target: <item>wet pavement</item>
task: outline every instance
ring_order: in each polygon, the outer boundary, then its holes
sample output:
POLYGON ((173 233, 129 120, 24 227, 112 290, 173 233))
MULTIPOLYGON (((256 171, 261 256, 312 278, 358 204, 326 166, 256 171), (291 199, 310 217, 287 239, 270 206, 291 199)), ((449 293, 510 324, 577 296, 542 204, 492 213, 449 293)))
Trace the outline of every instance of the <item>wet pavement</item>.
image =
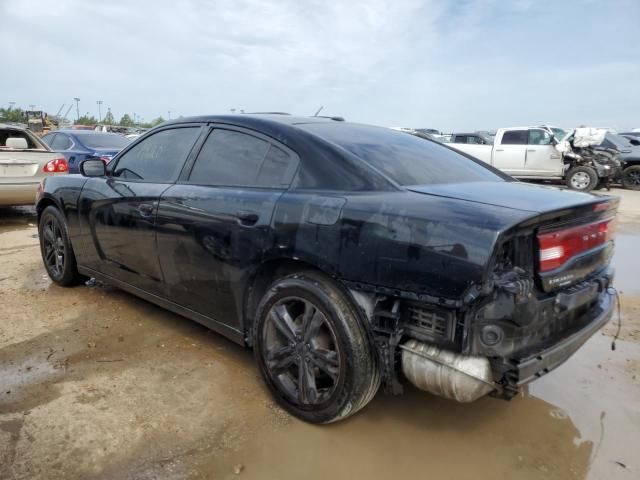
POLYGON ((595 336, 564 365, 533 384, 510 402, 486 398, 464 406, 410 388, 403 397, 378 396, 361 413, 341 423, 320 427, 308 425, 290 417, 273 403, 253 364, 251 353, 198 325, 113 288, 102 286, 63 289, 51 284, 41 264, 32 210, 0 208, 0 303, 3 315, 0 324, 0 479, 93 479, 276 478, 280 479, 407 478, 640 479, 640 319, 640 288, 636 276, 640 262, 634 248, 640 245, 640 192, 624 192, 615 259, 617 288, 622 292, 623 329, 615 351, 610 350, 615 321, 595 336))

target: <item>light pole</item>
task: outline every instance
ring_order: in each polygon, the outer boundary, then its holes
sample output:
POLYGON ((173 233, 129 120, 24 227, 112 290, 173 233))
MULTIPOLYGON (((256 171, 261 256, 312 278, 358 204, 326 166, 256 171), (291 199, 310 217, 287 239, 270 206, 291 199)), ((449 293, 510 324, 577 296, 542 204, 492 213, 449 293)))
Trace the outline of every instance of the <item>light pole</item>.
POLYGON ((30 110, 34 110, 35 109, 35 105, 34 104, 30 104, 29 106, 30 110))
POLYGON ((102 100, 101 100, 96 101, 96 102, 98 106, 99 116, 99 123, 101 123, 101 106, 103 102, 102 100))
POLYGON ((10 102, 9 103, 9 110, 13 110, 12 109, 16 102, 12 102, 14 101, 10 102))
POLYGON ((77 116, 76 121, 79 120, 80 116, 79 111, 79 104, 80 98, 76 97, 74 97, 74 101, 76 102, 76 108, 77 116))
POLYGON ((171 112, 169 109, 168 114, 168 120, 172 119, 171 118, 171 112))

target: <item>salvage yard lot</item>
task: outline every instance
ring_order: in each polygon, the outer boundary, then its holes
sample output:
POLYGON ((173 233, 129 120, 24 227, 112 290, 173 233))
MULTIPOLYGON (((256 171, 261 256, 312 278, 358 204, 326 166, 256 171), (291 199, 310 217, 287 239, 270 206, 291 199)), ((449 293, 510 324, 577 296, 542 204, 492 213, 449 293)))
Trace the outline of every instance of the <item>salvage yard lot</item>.
POLYGON ((543 478, 547 479, 638 478, 637 442, 640 425, 640 287, 636 279, 640 264, 636 250, 640 244, 640 192, 613 190, 622 198, 615 263, 625 322, 615 352, 610 347, 616 320, 593 338, 569 362, 531 386, 510 402, 486 398, 464 406, 409 388, 406 396, 392 397, 379 394, 365 410, 343 423, 322 427, 305 424, 289 416, 273 403, 254 365, 251 352, 190 321, 113 288, 99 285, 64 289, 51 284, 41 262, 33 209, 0 209, 0 302, 3 313, 0 328, 0 479, 67 478, 165 479, 242 477, 247 478, 470 478, 482 471, 485 478, 543 478))

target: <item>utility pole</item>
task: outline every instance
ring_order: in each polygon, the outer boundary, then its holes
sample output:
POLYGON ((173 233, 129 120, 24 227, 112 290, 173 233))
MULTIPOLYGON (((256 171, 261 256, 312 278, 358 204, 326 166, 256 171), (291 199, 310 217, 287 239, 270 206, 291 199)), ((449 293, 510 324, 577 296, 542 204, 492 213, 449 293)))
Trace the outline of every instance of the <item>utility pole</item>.
POLYGON ((16 102, 11 101, 10 103, 9 101, 9 110, 13 110, 12 109, 16 102))
POLYGON ((30 104, 29 106, 30 110, 35 110, 35 106, 34 104, 30 104))
POLYGON ((171 112, 169 109, 168 114, 168 120, 172 119, 171 118, 171 112))
POLYGON ((232 114, 235 114, 236 109, 235 108, 231 108, 230 110, 232 114))
POLYGON ((76 97, 74 97, 74 101, 76 102, 76 108, 77 116, 76 121, 79 120, 80 116, 79 111, 79 104, 80 98, 76 97))
POLYGON ((101 123, 101 106, 103 102, 102 100, 101 100, 96 101, 96 102, 98 106, 99 116, 99 123, 101 123))

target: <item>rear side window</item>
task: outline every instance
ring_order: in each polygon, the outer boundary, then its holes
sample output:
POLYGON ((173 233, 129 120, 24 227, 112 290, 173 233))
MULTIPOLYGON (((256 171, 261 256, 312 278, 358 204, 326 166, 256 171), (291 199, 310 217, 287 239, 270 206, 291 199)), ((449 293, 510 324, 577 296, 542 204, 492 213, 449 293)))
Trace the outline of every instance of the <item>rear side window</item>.
POLYGON ((288 186, 294 174, 297 161, 290 154, 262 139, 241 132, 219 129, 215 129, 208 137, 196 161, 190 176, 190 183, 217 186, 277 187, 288 186))
POLYGON ((144 139, 127 151, 118 161, 111 175, 125 179, 164 183, 175 181, 199 133, 200 127, 186 127, 164 130, 160 131, 144 139))
POLYGON ((37 141, 29 135, 26 131, 22 131, 15 129, 0 130, 0 149, 7 148, 7 139, 12 138, 21 138, 25 140, 27 144, 27 149, 42 149, 43 147, 37 143, 37 141))
POLYGON ((57 134, 50 146, 54 150, 66 150, 71 147, 72 142, 66 135, 62 134, 57 134))
POLYGON ((526 145, 528 142, 528 130, 512 130, 504 132, 501 142, 501 144, 506 145, 526 145))

